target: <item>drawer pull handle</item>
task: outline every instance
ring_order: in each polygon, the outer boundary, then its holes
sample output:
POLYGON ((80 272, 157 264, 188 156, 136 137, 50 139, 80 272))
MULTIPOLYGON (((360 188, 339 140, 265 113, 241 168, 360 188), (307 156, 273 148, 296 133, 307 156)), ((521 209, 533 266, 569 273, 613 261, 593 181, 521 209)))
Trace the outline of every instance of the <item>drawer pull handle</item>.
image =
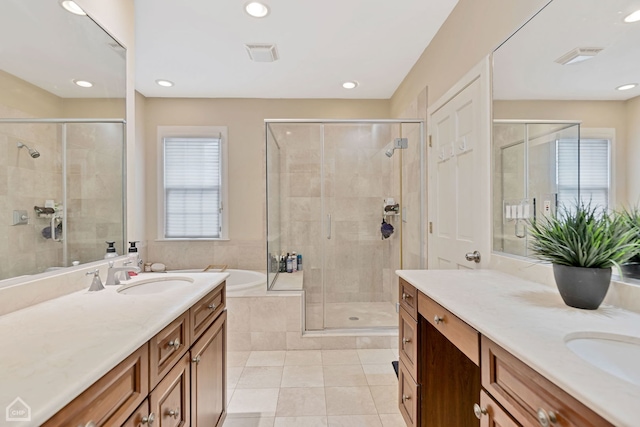
POLYGON ((402 295, 402 300, 405 301, 412 298, 412 295, 408 294, 403 292, 402 295))
POLYGON ((180 414, 178 409, 174 409, 176 410, 169 410, 167 411, 167 415, 172 417, 176 419, 178 418, 180 414))
POLYGON ((194 363, 199 364, 201 360, 201 356, 200 355, 196 355, 198 356, 192 358, 191 361, 194 363))
POLYGON ((217 306, 215 304, 211 304, 206 308, 213 310, 215 310, 217 306))
POLYGON ((402 402, 404 403, 409 400, 411 400, 411 396, 407 395, 404 395, 403 393, 402 398, 402 402))
POLYGON ((178 349, 180 347, 180 343, 179 339, 174 339, 176 340, 169 341, 168 346, 173 348, 174 349, 178 349))
POLYGON ((483 415, 486 415, 487 413, 487 409, 477 404, 474 404, 473 409, 475 415, 477 419, 481 419, 483 415))
POLYGON ((541 427, 548 427, 553 424, 557 423, 557 419, 555 413, 552 411, 547 412, 547 411, 541 408, 537 410, 537 415, 538 421, 541 427))
POLYGON ((403 345, 407 345, 406 344, 411 342, 411 338, 404 338, 403 336, 402 341, 403 345))
POLYGON ((444 318, 440 316, 436 315, 434 317, 434 323, 437 324, 444 323, 444 318))
POLYGON ((87 422, 87 423, 83 425, 79 425, 78 427, 96 427, 96 426, 95 422, 91 421, 87 422))
POLYGON ((141 424, 145 424, 149 426, 152 426, 155 420, 155 414, 153 413, 151 413, 147 416, 142 418, 141 420, 141 424))

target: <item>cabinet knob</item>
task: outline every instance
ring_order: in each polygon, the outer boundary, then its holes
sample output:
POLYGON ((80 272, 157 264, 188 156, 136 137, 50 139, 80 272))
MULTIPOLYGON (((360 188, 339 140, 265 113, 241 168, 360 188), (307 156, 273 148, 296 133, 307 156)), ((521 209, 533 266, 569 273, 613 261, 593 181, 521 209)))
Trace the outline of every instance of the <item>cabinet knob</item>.
POLYGON ((403 345, 404 345, 411 342, 411 338, 407 338, 403 337, 402 340, 403 345))
POLYGON ((408 294, 403 292, 402 295, 402 300, 405 301, 412 298, 412 295, 408 294))
POLYGON ((92 421, 91 421, 87 422, 87 423, 83 425, 79 425, 78 427, 96 427, 96 423, 92 421))
POLYGON ((172 417, 176 419, 178 418, 180 414, 178 409, 174 409, 176 410, 169 410, 167 411, 167 415, 172 417))
POLYGON ((538 421, 541 427, 548 427, 557 422, 557 419, 555 414, 552 410, 547 412, 544 408, 539 408, 537 412, 537 415, 538 421))
POLYGON ((153 413, 151 413, 147 416, 142 418, 141 420, 141 424, 145 424, 149 426, 152 426, 155 420, 155 414, 153 413))
POLYGON ((434 323, 438 324, 443 323, 444 323, 444 318, 440 316, 436 315, 434 317, 434 323))
POLYGON ((213 310, 215 310, 217 306, 215 304, 211 304, 206 308, 213 310))
POLYGON ((487 410, 486 408, 482 407, 478 404, 474 404, 473 409, 475 415, 477 419, 481 419, 482 416, 487 414, 487 410))
POLYGON ((411 400, 411 396, 407 395, 404 395, 403 393, 402 397, 402 401, 403 403, 407 401, 407 400, 411 400))
POLYGON ((169 341, 168 345, 169 347, 173 347, 174 349, 178 349, 180 347, 180 343, 179 339, 173 339, 175 340, 169 341))
POLYGON ((201 360, 201 356, 199 355, 198 355, 194 357, 190 360, 194 363, 199 364, 201 360))

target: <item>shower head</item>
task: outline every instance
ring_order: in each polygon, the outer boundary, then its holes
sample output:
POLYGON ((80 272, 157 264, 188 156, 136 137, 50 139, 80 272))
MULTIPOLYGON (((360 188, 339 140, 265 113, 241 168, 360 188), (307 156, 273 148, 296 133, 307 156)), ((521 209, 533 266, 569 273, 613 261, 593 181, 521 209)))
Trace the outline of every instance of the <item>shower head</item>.
POLYGON ((385 151, 385 155, 390 158, 393 156, 395 149, 396 148, 389 148, 389 149, 385 151))
POLYGON ((19 149, 24 147, 27 148, 27 149, 29 153, 32 158, 37 158, 41 155, 40 154, 37 150, 30 148, 25 144, 21 142, 17 142, 17 146, 19 149))

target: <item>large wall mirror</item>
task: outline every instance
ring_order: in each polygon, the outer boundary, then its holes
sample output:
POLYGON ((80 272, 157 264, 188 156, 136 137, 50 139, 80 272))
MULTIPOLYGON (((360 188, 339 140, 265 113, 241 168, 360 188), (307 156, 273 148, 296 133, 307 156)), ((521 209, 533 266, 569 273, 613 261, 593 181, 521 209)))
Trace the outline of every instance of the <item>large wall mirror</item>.
POLYGON ((58 0, 1 0, 0 7, 0 257, 0 280, 39 273, 97 260, 104 256, 107 241, 115 241, 119 253, 124 250, 125 231, 124 214, 124 183, 126 68, 125 49, 87 15, 68 12, 58 0))
POLYGON ((613 209, 636 205, 640 200, 640 69, 640 22, 625 22, 625 18, 640 8, 640 0, 553 0, 495 51, 493 57, 493 144, 492 148, 493 182, 493 247, 495 251, 516 255, 527 256, 528 237, 524 225, 529 217, 554 211, 557 206, 582 199, 613 209))

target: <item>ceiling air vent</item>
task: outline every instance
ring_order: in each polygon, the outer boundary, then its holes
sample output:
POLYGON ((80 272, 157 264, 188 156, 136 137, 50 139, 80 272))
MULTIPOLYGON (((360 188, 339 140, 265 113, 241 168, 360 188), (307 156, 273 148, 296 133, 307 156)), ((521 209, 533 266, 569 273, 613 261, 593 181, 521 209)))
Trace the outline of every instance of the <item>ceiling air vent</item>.
POLYGON ((245 47, 248 53, 251 60, 257 62, 273 62, 279 59, 277 50, 276 45, 272 44, 245 44, 245 47))
POLYGON ((573 64, 585 61, 594 57, 603 50, 603 48, 591 47, 585 48, 575 48, 559 58, 554 61, 560 64, 565 65, 573 64))

